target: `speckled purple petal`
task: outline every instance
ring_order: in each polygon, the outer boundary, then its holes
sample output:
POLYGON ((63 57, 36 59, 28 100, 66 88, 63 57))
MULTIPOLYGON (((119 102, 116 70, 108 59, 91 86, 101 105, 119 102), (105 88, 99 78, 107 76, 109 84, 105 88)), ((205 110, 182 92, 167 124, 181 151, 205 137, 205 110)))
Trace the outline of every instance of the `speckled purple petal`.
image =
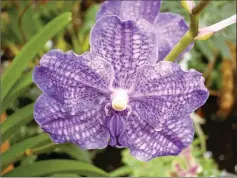
POLYGON ((123 1, 121 4, 120 17, 125 20, 136 20, 140 18, 142 18, 150 22, 151 23, 153 23, 159 12, 161 3, 161 0, 145 0, 141 1, 123 1))
POLYGON ((41 90, 58 101, 65 105, 64 109, 74 115, 78 111, 87 110, 94 106, 99 104, 106 99, 106 93, 109 87, 112 83, 113 77, 113 71, 112 67, 109 63, 102 59, 96 58, 92 59, 89 53, 79 56, 72 52, 64 53, 59 50, 52 50, 43 56, 40 62, 40 66, 37 66, 34 71, 33 78, 34 82, 38 85, 41 90))
POLYGON ((148 63, 153 63, 157 60, 155 35, 141 30, 137 28, 135 22, 131 21, 122 21, 116 16, 105 16, 107 17, 100 18, 92 29, 90 39, 91 48, 91 52, 94 57, 101 57, 112 63, 115 71, 115 76, 114 87, 126 88, 130 87, 133 79, 131 77, 134 73, 138 67, 148 63))
POLYGON ((105 116, 104 111, 101 106, 98 106, 85 112, 79 112, 74 115, 72 115, 66 112, 63 112, 64 108, 62 104, 46 95, 47 94, 42 94, 37 100, 34 109, 34 117, 36 121, 41 127, 44 131, 48 133, 53 141, 56 143, 60 143, 71 142, 77 144, 82 148, 86 149, 90 149, 103 148, 107 146, 109 138, 109 131, 105 128, 104 124, 105 120, 105 116))
POLYGON ((178 64, 173 63, 166 61, 162 61, 155 65, 146 65, 140 68, 137 73, 137 78, 133 88, 134 92, 131 100, 133 105, 132 109, 137 111, 139 115, 149 123, 153 127, 157 130, 162 129, 162 125, 168 120, 173 117, 181 118, 187 115, 192 113, 197 108, 204 104, 208 97, 208 91, 204 84, 204 79, 202 76, 202 74, 192 69, 186 72, 182 70, 178 64))
POLYGON ((180 118, 173 117, 166 121, 161 131, 155 131, 154 128, 149 125, 144 119, 140 117, 141 116, 134 111, 129 117, 126 122, 127 126, 126 131, 122 139, 126 141, 127 147, 129 147, 131 154, 139 160, 144 161, 148 161, 153 158, 160 156, 173 155, 177 155, 192 142, 194 134, 194 130, 191 118, 187 116, 180 118))
POLYGON ((121 1, 116 1, 112 0, 114 1, 106 1, 103 3, 102 4, 100 10, 97 12, 96 19, 97 20, 102 17, 109 15, 115 15, 119 16, 120 15, 121 1))
MULTIPOLYGON (((185 19, 181 16, 176 14, 168 13, 159 13, 159 14, 155 21, 154 22, 154 26, 156 33, 158 41, 159 59, 158 61, 160 61, 164 59, 164 58, 176 44, 181 38, 188 30, 188 26, 184 20, 185 19), (171 49, 169 45, 167 49, 167 45, 168 43, 171 44, 171 49)), ((177 60, 180 58, 193 47, 193 43, 190 45, 189 45, 179 57, 177 60)))
POLYGON ((140 0, 134 1, 117 1, 111 0, 113 1, 106 1, 102 4, 101 8, 98 12, 96 18, 97 20, 102 17, 109 15, 114 15, 118 16, 123 20, 135 20, 135 21, 140 18, 144 19, 150 22, 151 23, 153 23, 159 12, 161 3, 161 0, 154 0, 138 1, 140 0))

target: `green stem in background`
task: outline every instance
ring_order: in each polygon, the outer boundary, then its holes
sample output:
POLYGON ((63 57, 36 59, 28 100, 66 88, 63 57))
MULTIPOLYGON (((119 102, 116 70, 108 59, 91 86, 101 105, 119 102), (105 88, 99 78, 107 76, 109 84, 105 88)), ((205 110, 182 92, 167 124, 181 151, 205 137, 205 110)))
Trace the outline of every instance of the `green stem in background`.
POLYGON ((72 12, 72 21, 73 29, 75 34, 77 33, 80 26, 82 22, 81 16, 80 5, 81 7, 81 2, 79 1, 75 1, 73 5, 72 12))
POLYGON ((190 24, 189 31, 192 37, 193 37, 193 41, 195 36, 196 37, 198 35, 199 23, 199 15, 196 15, 190 14, 190 24))
POLYGON ((75 53, 79 54, 80 52, 80 42, 78 40, 77 33, 75 33, 75 29, 74 31, 72 26, 70 29, 69 27, 69 32, 72 38, 73 50, 75 53))
POLYGON ((207 151, 206 146, 206 140, 205 135, 202 130, 201 126, 197 123, 194 122, 194 124, 195 130, 200 140, 201 148, 202 153, 205 153, 207 151))
POLYGON ((194 38, 192 36, 190 31, 187 31, 185 35, 182 38, 169 53, 165 58, 164 60, 171 61, 171 62, 175 61, 182 52, 189 44, 193 42, 194 38))
POLYGON ((201 0, 201 1, 196 7, 192 9, 192 13, 190 15, 190 25, 189 29, 186 33, 181 39, 170 52, 165 58, 164 60, 165 60, 169 61, 174 62, 178 57, 188 46, 190 44, 194 41, 196 36, 198 35, 199 21, 199 15, 202 10, 208 5, 211 0, 201 0))
POLYGON ((193 15, 197 15, 200 14, 201 11, 209 4, 211 0, 201 0, 199 4, 197 6, 192 9, 192 13, 193 15))
POLYGON ((33 3, 33 1, 30 1, 21 12, 18 19, 18 23, 19 29, 23 39, 24 43, 28 42, 27 41, 26 37, 24 33, 24 31, 22 27, 22 20, 25 13, 31 6, 33 3))

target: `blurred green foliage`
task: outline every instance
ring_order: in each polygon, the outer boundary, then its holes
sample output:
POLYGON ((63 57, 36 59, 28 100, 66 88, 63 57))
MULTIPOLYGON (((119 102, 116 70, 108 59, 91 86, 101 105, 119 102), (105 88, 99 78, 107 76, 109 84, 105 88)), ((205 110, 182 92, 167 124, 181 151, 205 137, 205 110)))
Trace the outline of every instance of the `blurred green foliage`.
MULTIPOLYGON (((159 157, 152 160, 148 162, 140 162, 130 155, 129 150, 125 149, 122 154, 123 156, 123 160, 124 164, 130 168, 130 171, 124 172, 126 173, 128 172, 130 176, 139 177, 149 176, 150 177, 159 177, 182 176, 184 175, 179 175, 179 171, 175 169, 175 164, 179 164, 180 166, 184 168, 185 171, 190 171, 192 167, 189 168, 189 164, 186 157, 182 155, 184 153, 182 153, 178 156, 171 156, 159 157)), ((199 144, 199 139, 197 139, 193 142, 192 147, 192 151, 190 155, 187 156, 192 157, 193 161, 192 165, 193 164, 198 166, 198 168, 193 176, 199 176, 203 177, 208 176, 218 176, 220 175, 220 171, 218 169, 216 164, 212 158, 210 157, 205 156, 205 153, 201 151, 199 144)), ((188 172, 185 176, 190 176, 192 175, 188 174, 188 172)), ((123 173, 120 174, 124 175, 123 173)))

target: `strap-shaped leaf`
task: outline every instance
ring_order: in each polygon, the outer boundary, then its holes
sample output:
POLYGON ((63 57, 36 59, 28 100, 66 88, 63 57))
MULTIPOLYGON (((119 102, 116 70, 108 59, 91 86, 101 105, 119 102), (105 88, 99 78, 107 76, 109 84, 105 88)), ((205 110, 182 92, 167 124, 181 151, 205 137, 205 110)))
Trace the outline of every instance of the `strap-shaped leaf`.
POLYGON ((132 168, 128 166, 125 166, 118 168, 115 170, 109 173, 110 176, 113 177, 118 177, 123 176, 130 175, 132 171, 132 168))
POLYGON ((45 161, 39 161, 32 164, 24 165, 20 166, 16 168, 11 172, 3 176, 12 177, 33 177, 46 176, 55 173, 63 172, 78 173, 79 175, 88 176, 104 176, 102 177, 108 176, 108 174, 102 170, 92 165, 78 161, 72 160, 49 160, 45 161))
POLYGON ((66 153, 72 157, 73 158, 77 160, 82 161, 87 163, 91 163, 91 160, 89 152, 86 150, 81 149, 79 146, 72 144, 61 144, 57 146, 62 149, 60 150, 66 153))
POLYGON ((13 86, 8 94, 5 98, 2 103, 4 103, 4 105, 2 105, 1 112, 4 112, 11 103, 23 92, 26 88, 27 87, 31 84, 32 84, 32 76, 33 70, 31 70, 31 71, 21 77, 17 83, 13 86))
POLYGON ((30 104, 19 110, 7 118, 7 120, 2 124, 1 129, 1 141, 3 142, 8 138, 15 134, 16 132, 16 130, 20 129, 21 126, 26 124, 32 120, 33 118, 33 104, 30 104))
POLYGON ((67 25, 69 24, 72 18, 71 17, 71 13, 67 12, 59 16, 54 19, 50 22, 39 32, 34 36, 31 39, 21 50, 19 54, 14 58, 13 62, 9 67, 4 73, 2 77, 2 81, 1 84, 2 88, 1 95, 1 103, 3 100, 6 96, 17 80, 21 75, 23 71, 27 66, 30 60, 35 57, 36 54, 41 50, 45 43, 61 30, 67 25))
POLYGON ((7 151, 3 153, 1 157, 2 161, 1 166, 3 168, 6 166, 19 160, 26 155, 25 154, 26 149, 28 149, 32 148, 52 142, 48 135, 46 134, 42 134, 40 135, 26 139, 10 147, 7 151))

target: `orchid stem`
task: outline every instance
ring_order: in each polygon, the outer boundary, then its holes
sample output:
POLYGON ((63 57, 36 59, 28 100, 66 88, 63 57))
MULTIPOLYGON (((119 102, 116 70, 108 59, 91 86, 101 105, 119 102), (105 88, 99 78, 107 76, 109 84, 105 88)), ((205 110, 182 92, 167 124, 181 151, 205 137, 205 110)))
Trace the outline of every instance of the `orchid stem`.
POLYGON ((193 8, 191 13, 190 14, 190 25, 189 29, 181 39, 170 52, 165 58, 164 60, 174 62, 178 57, 184 50, 184 49, 188 47, 188 45, 192 43, 195 39, 195 38, 198 34, 199 22, 199 15, 202 10, 208 5, 211 0, 201 0, 201 2, 194 8, 193 8))
POLYGON ((193 15, 197 15, 200 14, 201 11, 209 4, 211 0, 201 0, 199 4, 197 6, 192 9, 192 13, 193 15))
POLYGON ((193 37, 193 41, 194 39, 198 34, 199 24, 199 15, 196 15, 190 14, 190 25, 189 30, 191 34, 191 36, 193 37))
POLYGON ((175 46, 165 58, 164 60, 171 61, 171 62, 175 61, 182 52, 189 44, 193 42, 194 39, 191 34, 190 31, 187 31, 180 41, 175 45, 175 46))
POLYGON ((194 122, 194 124, 195 130, 200 140, 201 149, 202 153, 206 152, 207 150, 206 145, 206 141, 205 134, 204 134, 202 129, 200 125, 199 124, 194 122))

